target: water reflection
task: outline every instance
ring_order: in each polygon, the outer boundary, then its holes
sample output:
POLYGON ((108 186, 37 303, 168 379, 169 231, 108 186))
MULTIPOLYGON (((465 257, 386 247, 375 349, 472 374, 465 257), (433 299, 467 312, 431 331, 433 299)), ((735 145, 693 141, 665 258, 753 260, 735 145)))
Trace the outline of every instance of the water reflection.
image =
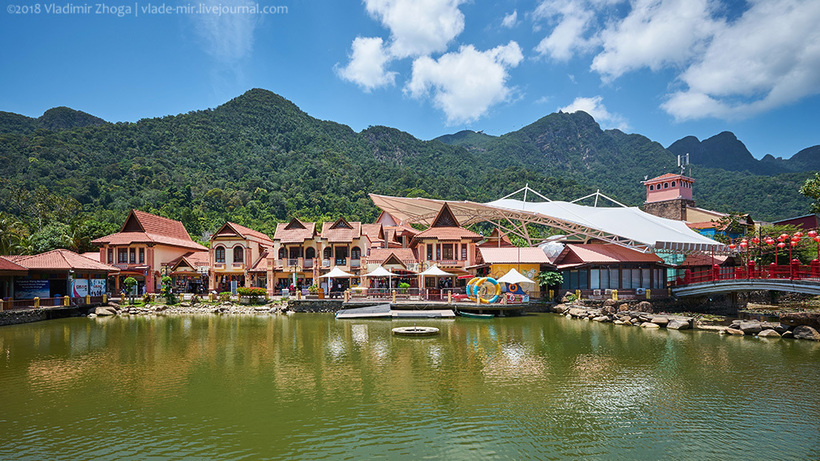
POLYGON ((406 321, 336 321, 329 314, 270 317, 230 316, 71 319, 0 328, 0 422, 4 431, 0 459, 187 457, 222 458, 425 457, 453 459, 496 458, 571 458, 664 457, 673 452, 686 459, 710 455, 733 457, 753 439, 756 455, 784 457, 820 455, 815 435, 820 431, 820 401, 814 389, 820 380, 820 347, 814 343, 725 337, 703 332, 653 331, 565 319, 546 315, 494 320, 424 320, 424 324, 441 328, 440 336, 428 338, 393 337, 391 327, 414 324, 406 321), (99 445, 89 434, 110 434, 111 442, 99 445))

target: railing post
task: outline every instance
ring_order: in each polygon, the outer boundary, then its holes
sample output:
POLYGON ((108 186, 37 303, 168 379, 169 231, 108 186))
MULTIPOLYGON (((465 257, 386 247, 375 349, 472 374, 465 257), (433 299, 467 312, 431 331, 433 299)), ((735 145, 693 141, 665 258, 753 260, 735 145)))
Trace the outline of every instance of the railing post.
POLYGON ((549 301, 554 299, 554 290, 548 290, 549 301))
POLYGON ((39 308, 40 306, 40 298, 38 297, 34 297, 34 308, 39 308))
POLYGON ((396 290, 392 290, 392 303, 396 303, 396 290))
POLYGON ((791 278, 792 280, 798 278, 799 276, 798 271, 799 273, 799 260, 793 258, 790 262, 790 268, 791 278))
POLYGON ((85 297, 86 303, 86 305, 90 305, 91 303, 91 299, 90 295, 87 294, 85 297))
POLYGON ((773 262, 769 264, 769 277, 767 278, 776 278, 777 269, 777 265, 773 262))
POLYGON ((649 300, 651 299, 651 289, 646 289, 645 291, 646 299, 649 300))
POLYGON ((103 294, 102 297, 102 302, 103 304, 107 304, 107 294, 103 294))
POLYGON ((581 291, 580 289, 576 289, 575 295, 576 293, 576 299, 579 300, 581 299, 581 291))
POLYGON ((448 293, 448 298, 447 300, 448 304, 452 304, 452 293, 450 290, 448 293))
POLYGON ((618 300, 618 291, 617 289, 613 289, 612 292, 612 300, 618 300))
POLYGON ((63 305, 65 306, 69 306, 70 304, 70 297, 66 295, 63 299, 63 305))
POLYGON ((344 300, 345 302, 349 302, 350 296, 350 290, 348 289, 349 290, 345 290, 344 295, 344 300))
POLYGON ((816 259, 813 259, 810 264, 812 277, 820 277, 820 260, 816 259))
POLYGON ((712 266, 712 277, 710 281, 716 281, 720 279, 720 266, 716 264, 712 266))
POLYGON ((0 311, 3 311, 5 306, 4 305, 4 301, 1 297, 0 300, 0 311))
POLYGON ((755 262, 751 260, 747 262, 747 279, 751 279, 755 278, 754 274, 755 270, 755 262))

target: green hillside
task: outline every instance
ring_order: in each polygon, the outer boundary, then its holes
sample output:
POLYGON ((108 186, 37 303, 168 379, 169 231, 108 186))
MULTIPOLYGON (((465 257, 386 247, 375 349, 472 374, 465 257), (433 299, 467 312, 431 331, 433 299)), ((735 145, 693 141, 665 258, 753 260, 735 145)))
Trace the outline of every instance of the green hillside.
MULTIPOLYGON (((491 201, 528 184, 553 199, 573 199, 598 189, 627 204, 636 205, 643 203, 642 179, 673 170, 675 157, 659 144, 639 135, 628 135, 616 130, 603 131, 586 113, 553 113, 518 131, 497 137, 471 132, 426 142, 391 127, 374 126, 357 133, 345 125, 310 117, 291 102, 269 91, 254 89, 214 109, 125 123, 109 124, 62 108, 37 120, 0 112, 0 227, 0 252, 41 251, 61 245, 80 250, 89 249, 88 240, 116 230, 130 209, 136 208, 181 220, 196 239, 229 219, 272 235, 277 222, 295 216, 309 220, 327 220, 341 216, 371 222, 378 214, 367 193, 491 201)), ((722 210, 751 212, 756 219, 770 219, 806 213, 809 201, 796 192, 808 173, 769 177, 699 167, 695 172, 697 205, 722 210)))

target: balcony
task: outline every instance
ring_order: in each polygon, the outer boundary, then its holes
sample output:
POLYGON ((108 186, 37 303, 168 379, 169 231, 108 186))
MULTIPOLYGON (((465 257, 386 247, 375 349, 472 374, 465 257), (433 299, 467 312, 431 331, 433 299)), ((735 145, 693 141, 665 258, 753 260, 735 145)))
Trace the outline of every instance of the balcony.
POLYGON ((336 258, 335 261, 335 265, 339 266, 343 266, 347 264, 347 258, 336 258))
POLYGON ((325 268, 330 268, 330 260, 328 259, 323 259, 322 262, 322 267, 325 268))
POLYGON ((314 266, 314 259, 304 259, 303 261, 303 265, 304 269, 312 269, 314 266))
POLYGON ((350 262, 350 267, 353 268, 357 268, 361 267, 361 259, 351 259, 350 262))

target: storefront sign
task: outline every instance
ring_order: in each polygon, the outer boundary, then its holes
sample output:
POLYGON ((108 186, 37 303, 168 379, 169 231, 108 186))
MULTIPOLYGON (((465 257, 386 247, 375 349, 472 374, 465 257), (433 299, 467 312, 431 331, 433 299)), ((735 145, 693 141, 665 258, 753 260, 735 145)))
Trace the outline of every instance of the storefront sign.
POLYGON ((86 279, 75 279, 71 281, 72 291, 72 297, 86 297, 89 293, 89 281, 86 279))
POLYGON ((101 296, 106 293, 106 279, 90 279, 89 282, 89 294, 92 296, 101 296))

